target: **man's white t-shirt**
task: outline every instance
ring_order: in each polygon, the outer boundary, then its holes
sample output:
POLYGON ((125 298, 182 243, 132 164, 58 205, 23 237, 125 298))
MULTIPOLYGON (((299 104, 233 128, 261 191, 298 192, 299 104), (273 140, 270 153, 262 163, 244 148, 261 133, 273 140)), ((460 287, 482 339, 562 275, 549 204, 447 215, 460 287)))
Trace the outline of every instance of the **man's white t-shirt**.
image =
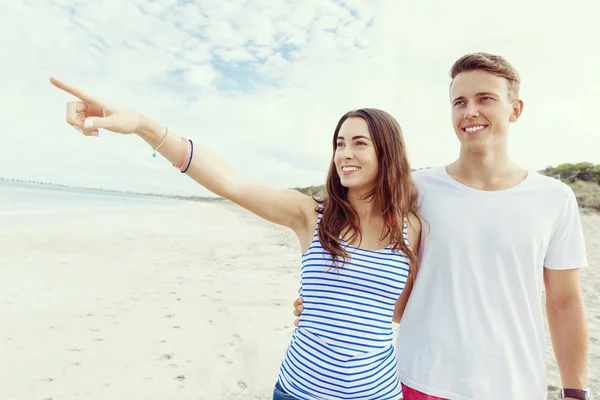
POLYGON ((424 219, 422 243, 422 260, 417 278, 399 327, 397 342, 398 366, 402 383, 430 395, 457 400, 546 400, 545 339, 541 300, 544 268, 562 270, 585 267, 587 263, 584 241, 576 198, 571 188, 561 182, 533 171, 517 186, 501 191, 484 191, 471 188, 451 178, 444 166, 412 173, 421 193, 421 212, 424 219))

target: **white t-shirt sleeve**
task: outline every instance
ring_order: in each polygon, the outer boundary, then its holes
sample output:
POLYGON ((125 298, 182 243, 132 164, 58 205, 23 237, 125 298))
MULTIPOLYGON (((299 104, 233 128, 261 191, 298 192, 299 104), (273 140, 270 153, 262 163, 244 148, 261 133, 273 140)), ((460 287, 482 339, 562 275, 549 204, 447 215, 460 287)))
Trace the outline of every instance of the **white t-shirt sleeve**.
POLYGON ((558 270, 566 270, 587 267, 587 258, 585 246, 585 242, 577 201, 574 192, 569 188, 566 202, 557 222, 554 232, 549 243, 544 262, 544 266, 549 269, 558 270))

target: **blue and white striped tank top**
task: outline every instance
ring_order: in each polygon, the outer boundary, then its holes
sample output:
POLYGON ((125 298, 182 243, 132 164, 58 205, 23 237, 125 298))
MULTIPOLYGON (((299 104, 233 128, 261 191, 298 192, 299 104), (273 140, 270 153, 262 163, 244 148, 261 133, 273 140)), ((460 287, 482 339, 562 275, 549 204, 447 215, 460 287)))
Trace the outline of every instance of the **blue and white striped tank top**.
MULTIPOLYGON (((332 267, 332 257, 322 247, 317 234, 322 215, 320 213, 313 240, 307 252, 302 255, 301 288, 304 310, 301 315, 299 326, 294 332, 279 372, 279 382, 285 391, 301 399, 362 399, 395 400, 403 398, 393 343, 392 319, 395 304, 406 283, 409 267, 409 259, 404 254, 392 252, 391 245, 381 250, 366 250, 351 246, 342 240, 341 244, 349 254, 350 260, 346 264, 340 259, 338 271, 332 267)), ((406 221, 404 227, 404 240, 408 243, 406 221)))

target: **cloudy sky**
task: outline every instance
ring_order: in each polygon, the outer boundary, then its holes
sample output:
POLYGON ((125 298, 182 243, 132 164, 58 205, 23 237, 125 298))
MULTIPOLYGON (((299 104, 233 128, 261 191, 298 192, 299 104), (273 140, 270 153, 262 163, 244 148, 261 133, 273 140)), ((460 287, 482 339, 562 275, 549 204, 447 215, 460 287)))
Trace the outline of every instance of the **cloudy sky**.
POLYGON ((600 10, 594 0, 559 2, 540 1, 292 0, 129 0, 26 0, 16 1, 0 0, 0 69, 3 79, 0 89, 0 177, 37 180, 72 185, 136 191, 208 195, 205 190, 181 174, 162 158, 152 159, 151 150, 140 138, 101 132, 100 138, 84 137, 64 122, 65 105, 70 98, 50 85, 47 78, 52 75, 116 103, 142 111, 198 143, 211 148, 251 176, 279 188, 322 184, 331 154, 331 138, 337 120, 348 109, 377 106, 397 117, 404 131, 413 168, 449 163, 457 156, 458 144, 451 127, 448 94, 448 70, 454 61, 467 52, 484 51, 503 55, 516 66, 522 77, 523 118, 511 129, 511 158, 527 168, 539 168, 560 163, 586 161, 600 163, 600 133, 595 123, 599 105, 600 30, 596 20, 600 10))

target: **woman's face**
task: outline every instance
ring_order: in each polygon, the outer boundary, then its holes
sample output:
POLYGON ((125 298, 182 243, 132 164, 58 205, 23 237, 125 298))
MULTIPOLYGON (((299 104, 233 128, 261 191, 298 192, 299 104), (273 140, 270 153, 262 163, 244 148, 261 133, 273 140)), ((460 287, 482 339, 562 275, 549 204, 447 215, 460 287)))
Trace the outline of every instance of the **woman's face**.
POLYGON ((374 144, 366 122, 363 118, 357 117, 352 117, 344 121, 339 131, 336 144, 336 150, 334 156, 334 162, 342 185, 347 188, 352 190, 367 191, 371 190, 375 185, 378 173, 378 162, 374 144))

